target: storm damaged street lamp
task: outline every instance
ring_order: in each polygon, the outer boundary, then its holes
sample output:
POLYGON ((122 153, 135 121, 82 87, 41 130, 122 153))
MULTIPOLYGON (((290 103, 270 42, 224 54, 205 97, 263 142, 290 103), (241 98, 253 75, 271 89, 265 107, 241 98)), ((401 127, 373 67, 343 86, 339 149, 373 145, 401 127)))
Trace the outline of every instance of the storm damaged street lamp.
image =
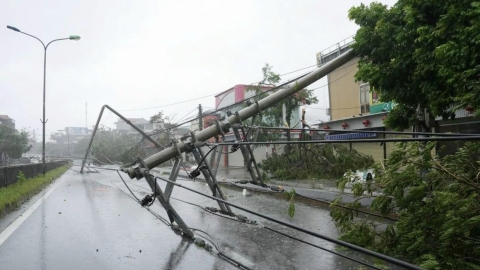
POLYGON ((67 38, 56 39, 51 41, 46 45, 38 38, 34 36, 21 31, 17 28, 12 26, 7 26, 7 28, 14 31, 21 33, 34 38, 41 42, 42 45, 44 49, 44 66, 43 87, 43 119, 44 120, 40 119, 43 125, 43 133, 42 154, 42 163, 43 171, 44 175, 46 173, 45 156, 45 125, 47 121, 46 119, 45 121, 45 107, 46 87, 45 89, 46 81, 46 55, 48 46, 52 43, 56 41, 67 40, 73 40, 77 41, 80 40, 80 36, 76 35, 72 35, 67 38))

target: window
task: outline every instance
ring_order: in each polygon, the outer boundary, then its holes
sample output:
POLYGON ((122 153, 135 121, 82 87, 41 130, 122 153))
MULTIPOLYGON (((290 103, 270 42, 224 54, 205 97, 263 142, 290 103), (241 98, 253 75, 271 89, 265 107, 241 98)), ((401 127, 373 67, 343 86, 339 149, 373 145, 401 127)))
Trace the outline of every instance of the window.
POLYGON ((369 113, 370 109, 369 107, 370 103, 370 87, 368 83, 366 84, 361 84, 360 87, 360 101, 361 113, 369 113))
POLYGON ((378 94, 374 89, 372 92, 372 104, 379 103, 379 98, 378 94))

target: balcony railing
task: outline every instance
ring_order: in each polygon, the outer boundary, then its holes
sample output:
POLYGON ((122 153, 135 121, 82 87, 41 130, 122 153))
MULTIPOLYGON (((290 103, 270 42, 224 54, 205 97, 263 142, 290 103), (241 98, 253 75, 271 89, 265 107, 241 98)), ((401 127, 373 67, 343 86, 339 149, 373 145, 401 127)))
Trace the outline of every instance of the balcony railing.
POLYGON ((317 66, 321 66, 326 63, 332 60, 349 50, 350 46, 350 45, 354 43, 354 36, 351 36, 331 46, 326 49, 323 50, 317 54, 317 66))

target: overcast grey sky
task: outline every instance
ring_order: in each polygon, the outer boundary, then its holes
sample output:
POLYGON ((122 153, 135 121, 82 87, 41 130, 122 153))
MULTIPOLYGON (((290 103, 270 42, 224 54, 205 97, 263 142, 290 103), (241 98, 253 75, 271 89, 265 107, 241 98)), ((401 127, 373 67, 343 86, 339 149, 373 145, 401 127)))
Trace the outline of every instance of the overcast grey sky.
MULTIPOLYGON (((214 107, 214 95, 238 84, 248 84, 261 79, 261 69, 266 62, 272 65, 274 71, 281 74, 314 65, 316 53, 354 34, 358 27, 347 18, 348 10, 353 6, 373 1, 349 0, 338 1, 326 0, 268 1, 160 1, 96 0, 68 1, 54 0, 32 1, 20 0, 12 1, 2 0, 0 4, 0 114, 7 114, 16 121, 16 129, 36 130, 37 140, 41 140, 43 49, 37 40, 7 29, 6 25, 14 26, 47 42, 74 34, 82 36, 80 41, 61 41, 51 44, 47 53, 47 139, 51 132, 70 126, 85 126, 85 103, 88 103, 88 127, 94 125, 102 105, 107 104, 118 110, 127 117, 143 117, 147 119, 160 110, 179 119, 191 112, 200 103, 208 109, 214 107), (208 95, 212 96, 182 104, 145 110, 124 111, 130 109, 155 107, 197 98, 208 95)), ((320 103, 313 106, 321 109, 307 109, 308 119, 326 119, 323 108, 328 107, 327 87, 315 91, 320 103)), ((101 123, 112 127, 117 118, 108 112, 101 123)), ((310 88, 323 86, 327 81, 323 79, 310 88)), ((393 5, 396 0, 382 0, 384 4, 393 5)), ((282 77, 289 79, 298 73, 282 77)))

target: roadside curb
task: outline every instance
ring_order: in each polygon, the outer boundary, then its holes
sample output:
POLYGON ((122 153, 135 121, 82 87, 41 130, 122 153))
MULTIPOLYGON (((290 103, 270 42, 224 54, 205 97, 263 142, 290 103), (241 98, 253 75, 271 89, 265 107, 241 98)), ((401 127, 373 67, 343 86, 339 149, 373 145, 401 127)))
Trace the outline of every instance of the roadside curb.
MULTIPOLYGON (((326 187, 320 184, 321 188, 311 188, 309 183, 297 183, 290 181, 271 180, 265 184, 272 186, 281 186, 286 191, 291 191, 293 188, 297 194, 301 197, 326 203, 330 203, 339 196, 341 196, 344 203, 353 202, 355 198, 348 188, 345 193, 341 193, 338 189, 331 187, 326 187)), ((265 188, 251 184, 238 184, 236 182, 244 179, 227 179, 222 175, 217 175, 217 180, 219 184, 232 186, 249 190, 254 192, 269 193, 282 193, 274 191, 269 188, 265 188)), ((169 176, 171 171, 171 167, 164 167, 162 168, 154 168, 152 171, 165 176, 169 176)), ((369 206, 373 200, 373 198, 366 198, 359 200, 362 206, 369 206)), ((178 175, 181 177, 188 178, 187 172, 181 169, 178 175)), ((204 182, 205 180, 201 175, 195 180, 204 182)))

